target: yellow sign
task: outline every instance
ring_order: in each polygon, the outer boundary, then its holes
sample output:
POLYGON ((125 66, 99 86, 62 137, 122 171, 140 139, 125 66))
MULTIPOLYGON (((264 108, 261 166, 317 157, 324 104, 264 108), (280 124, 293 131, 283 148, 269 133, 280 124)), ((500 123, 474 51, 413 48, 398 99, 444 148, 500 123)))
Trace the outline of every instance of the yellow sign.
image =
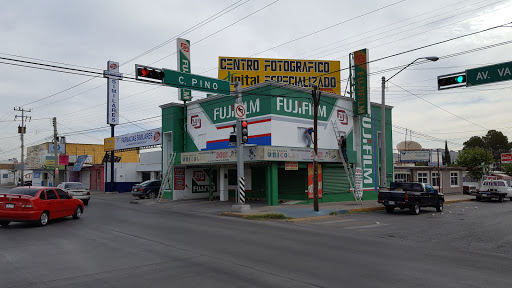
POLYGON ((303 87, 311 87, 316 84, 322 91, 341 94, 340 79, 340 61, 312 60, 253 58, 223 57, 219 57, 219 71, 218 75, 220 80, 227 80, 231 82, 241 82, 243 88, 249 86, 267 81, 273 81, 303 87))
POLYGON ((285 170, 298 170, 298 162, 285 162, 285 170))
POLYGON ((110 151, 115 150, 115 137, 111 137, 107 138, 104 138, 104 151, 110 151))

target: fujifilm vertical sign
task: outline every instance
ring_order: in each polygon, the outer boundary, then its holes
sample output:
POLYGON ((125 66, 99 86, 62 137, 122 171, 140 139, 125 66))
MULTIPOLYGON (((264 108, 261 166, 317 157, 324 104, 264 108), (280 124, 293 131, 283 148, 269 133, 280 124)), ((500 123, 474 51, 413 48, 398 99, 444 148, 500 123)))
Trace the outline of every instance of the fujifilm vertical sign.
POLYGON ((114 125, 119 125, 119 81, 124 77, 119 71, 119 62, 109 61, 107 63, 107 70, 104 70, 104 77, 108 79, 107 82, 107 124, 114 125))
MULTIPOLYGON (((177 52, 178 62, 178 71, 185 73, 191 73, 190 60, 190 41, 178 37, 177 42, 177 48, 178 54, 177 52)), ((179 88, 179 99, 183 101, 188 101, 192 100, 191 91, 190 89, 179 88)))

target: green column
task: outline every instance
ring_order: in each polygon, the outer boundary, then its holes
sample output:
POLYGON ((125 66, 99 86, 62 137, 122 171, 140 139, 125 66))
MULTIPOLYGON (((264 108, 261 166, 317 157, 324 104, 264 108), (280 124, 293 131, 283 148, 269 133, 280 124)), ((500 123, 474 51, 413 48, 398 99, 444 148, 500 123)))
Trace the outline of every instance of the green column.
POLYGON ((267 166, 266 167, 266 177, 267 189, 266 193, 267 205, 272 206, 277 206, 278 204, 278 163, 276 162, 271 162, 271 164, 267 166))

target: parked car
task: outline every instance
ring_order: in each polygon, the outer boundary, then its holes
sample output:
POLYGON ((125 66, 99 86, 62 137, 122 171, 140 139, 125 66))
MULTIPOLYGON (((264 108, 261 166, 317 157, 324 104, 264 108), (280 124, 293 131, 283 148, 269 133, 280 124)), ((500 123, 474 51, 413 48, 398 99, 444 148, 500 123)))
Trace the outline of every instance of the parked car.
POLYGON ((418 215, 420 211, 420 207, 435 207, 438 212, 443 212, 444 195, 440 193, 429 184, 413 182, 405 182, 401 183, 397 182, 392 182, 390 185, 390 190, 381 190, 378 194, 378 203, 382 203, 385 207, 387 213, 393 213, 394 208, 398 207, 402 210, 406 208, 410 209, 412 214, 418 215))
POLYGON ((82 200, 85 205, 88 205, 91 196, 89 191, 82 182, 62 182, 56 187, 65 190, 70 195, 74 198, 82 200))
POLYGON ((12 189, 6 193, 0 193, 0 226, 7 226, 11 222, 34 222, 41 226, 46 226, 49 220, 71 216, 75 219, 79 219, 84 211, 84 205, 81 200, 72 198, 67 192, 59 188, 47 187, 35 187, 17 187, 12 189))
POLYGON ((161 181, 159 180, 149 180, 139 184, 135 184, 132 188, 132 195, 133 197, 137 197, 141 199, 146 198, 156 198, 159 192, 159 190, 161 185, 161 181))
POLYGON ((468 186, 463 186, 463 194, 468 195, 473 195, 477 193, 478 191, 476 187, 477 186, 473 186, 472 185, 468 186))
POLYGON ((498 199, 499 202, 503 202, 506 196, 512 201, 512 187, 509 187, 507 181, 503 180, 484 180, 478 192, 474 194, 476 196, 476 200, 479 201, 483 199, 498 199))

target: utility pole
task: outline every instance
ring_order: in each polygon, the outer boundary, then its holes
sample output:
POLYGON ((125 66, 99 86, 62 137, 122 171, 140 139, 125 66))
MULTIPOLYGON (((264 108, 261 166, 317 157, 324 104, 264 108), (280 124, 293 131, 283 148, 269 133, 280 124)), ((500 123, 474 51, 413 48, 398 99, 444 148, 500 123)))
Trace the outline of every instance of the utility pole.
POLYGON ((440 194, 442 192, 441 181, 440 167, 439 158, 439 149, 437 149, 437 160, 438 168, 437 166, 438 170, 438 182, 439 190, 440 194))
POLYGON ((54 174, 53 187, 55 187, 58 185, 59 177, 59 160, 58 149, 57 130, 57 121, 56 117, 53 117, 54 138, 54 169, 55 167, 54 174))
POLYGON ((314 147, 313 170, 314 175, 313 176, 313 182, 314 204, 314 211, 319 212, 318 193, 318 148, 317 139, 318 141, 317 133, 318 111, 319 102, 320 98, 321 91, 317 95, 317 90, 318 86, 314 85, 313 88, 312 95, 314 107, 314 144, 313 142, 314 147))
MULTIPOLYGON (((21 123, 22 121, 21 128, 19 125, 18 130, 19 135, 20 133, 21 143, 21 177, 20 175, 21 181, 21 186, 24 186, 24 139, 24 135, 26 132, 26 128, 24 123, 25 119, 30 121, 31 117, 27 116, 24 115, 25 112, 31 112, 31 109, 27 110, 25 110, 21 107, 14 107, 14 111, 18 111, 22 113, 21 118, 21 123)), ((16 115, 15 115, 15 120, 20 116, 16 115)))
MULTIPOLYGON (((385 92, 386 78, 382 76, 382 89, 381 112, 381 154, 380 152, 381 167, 380 190, 385 190, 387 186, 387 182, 386 184, 387 179, 386 162, 386 138, 385 125, 386 127, 385 120, 385 92)), ((396 74, 392 76, 392 77, 396 75, 396 74)))
MULTIPOLYGON (((250 205, 245 205, 245 181, 244 172, 243 149, 244 145, 242 141, 242 118, 236 118, 236 125, 237 161, 237 192, 236 205, 232 205, 232 210, 240 212, 246 212, 250 210, 250 205)), ((236 81, 235 85, 236 103, 241 104, 242 102, 241 83, 236 81)))

